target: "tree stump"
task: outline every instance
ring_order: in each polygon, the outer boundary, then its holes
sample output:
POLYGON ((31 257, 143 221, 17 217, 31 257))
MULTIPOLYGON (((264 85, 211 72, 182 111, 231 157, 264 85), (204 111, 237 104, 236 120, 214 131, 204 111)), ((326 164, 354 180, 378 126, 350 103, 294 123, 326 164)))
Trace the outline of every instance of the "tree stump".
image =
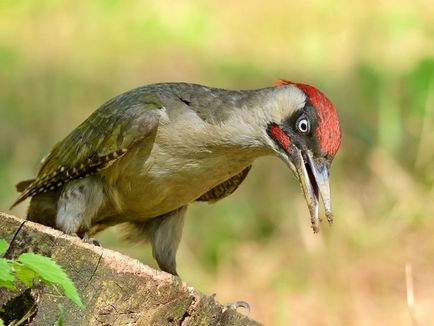
POLYGON ((203 325, 256 325, 262 325, 231 309, 226 309, 211 296, 206 296, 170 274, 150 268, 131 258, 114 251, 84 243, 76 237, 69 236, 57 230, 12 216, 0 212, 0 237, 9 242, 10 246, 5 256, 12 259, 24 252, 34 252, 50 257, 62 267, 75 284, 86 307, 81 309, 51 287, 38 284, 30 289, 23 287, 16 293, 0 287, 0 306, 6 310, 13 309, 15 314, 14 318, 19 319, 27 313, 29 325, 54 325, 62 314, 65 325, 203 325), (60 304, 63 308, 59 309, 60 304))

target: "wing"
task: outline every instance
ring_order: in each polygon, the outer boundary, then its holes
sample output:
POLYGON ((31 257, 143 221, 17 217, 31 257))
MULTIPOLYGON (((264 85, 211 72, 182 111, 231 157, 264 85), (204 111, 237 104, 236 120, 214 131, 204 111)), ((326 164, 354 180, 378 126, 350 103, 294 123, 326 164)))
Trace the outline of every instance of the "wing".
POLYGON ((195 200, 198 201, 205 201, 214 202, 218 200, 222 199, 228 196, 234 192, 245 179, 251 168, 251 164, 239 173, 213 188, 195 200))
MULTIPOLYGON (((137 89, 125 93, 111 100, 94 112, 91 116, 75 129, 62 141, 56 144, 53 149, 43 161, 37 178, 29 184, 15 202, 11 208, 28 198, 42 192, 53 190, 62 186, 69 181, 87 176, 108 167, 123 156, 137 143, 145 139, 156 131, 161 114, 164 108, 158 97, 141 89, 137 89)), ((18 184, 17 189, 25 185, 27 181, 18 184)))

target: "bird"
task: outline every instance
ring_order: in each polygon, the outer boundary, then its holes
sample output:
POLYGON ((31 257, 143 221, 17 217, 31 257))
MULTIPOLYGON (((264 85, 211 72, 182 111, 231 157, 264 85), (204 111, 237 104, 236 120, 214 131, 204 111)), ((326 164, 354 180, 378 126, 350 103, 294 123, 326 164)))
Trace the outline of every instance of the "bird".
POLYGON ((331 223, 333 219, 329 182, 329 169, 341 143, 341 129, 338 114, 330 99, 316 87, 279 78, 272 86, 251 90, 231 90, 190 83, 176 82, 150 84, 127 91, 109 100, 90 115, 87 119, 53 147, 51 151, 42 161, 37 177, 16 184, 17 191, 21 193, 11 208, 31 197, 26 219, 53 227, 86 240, 110 226, 121 224, 128 241, 150 241, 153 256, 161 270, 176 275, 176 254, 181 238, 187 207, 196 201, 215 202, 232 194, 245 179, 255 159, 265 156, 275 156, 285 162, 300 184, 307 203, 313 232, 318 232, 320 227, 319 204, 322 200, 326 218, 331 223))

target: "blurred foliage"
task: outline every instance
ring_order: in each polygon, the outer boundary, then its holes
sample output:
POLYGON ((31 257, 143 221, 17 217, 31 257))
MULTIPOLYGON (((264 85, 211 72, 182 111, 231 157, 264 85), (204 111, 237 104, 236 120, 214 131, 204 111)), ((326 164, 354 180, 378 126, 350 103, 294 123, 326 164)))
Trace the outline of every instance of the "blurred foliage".
MULTIPOLYGON (((434 199, 434 130, 434 5, 431 0, 365 1, 283 1, 267 3, 257 0, 246 1, 186 0, 178 1, 98 0, 83 2, 68 0, 0 0, 0 193, 0 207, 5 211, 16 197, 14 183, 35 175, 40 160, 52 146, 106 100, 126 90, 143 84, 166 81, 187 81, 227 88, 252 88, 269 86, 280 77, 315 84, 330 96, 340 113, 344 135, 342 147, 335 160, 331 175, 336 221, 332 229, 324 225, 320 235, 311 235, 307 209, 297 184, 283 164, 274 158, 259 159, 247 180, 233 196, 214 205, 196 204, 191 207, 178 259, 180 273, 187 282, 206 292, 216 292, 219 301, 247 300, 252 306, 252 317, 271 325, 408 324, 410 320, 405 297, 404 265, 413 265, 416 296, 416 316, 422 325, 433 322, 429 309, 434 305, 434 199)), ((102 233, 100 239, 104 245, 126 253, 154 266, 148 246, 130 246, 121 241, 116 228, 102 233)), ((12 212, 24 217, 25 204, 12 212)))

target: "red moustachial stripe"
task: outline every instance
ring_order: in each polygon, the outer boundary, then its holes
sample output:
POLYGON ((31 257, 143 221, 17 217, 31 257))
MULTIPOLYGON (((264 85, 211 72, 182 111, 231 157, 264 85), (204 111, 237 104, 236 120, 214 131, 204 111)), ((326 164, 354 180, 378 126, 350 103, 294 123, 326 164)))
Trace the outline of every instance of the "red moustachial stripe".
POLYGON ((290 147, 291 141, 289 137, 287 135, 280 127, 276 125, 272 125, 270 129, 270 133, 273 138, 277 140, 286 151, 287 152, 291 151, 290 150, 290 147))
POLYGON ((301 89, 308 97, 310 102, 317 108, 320 122, 316 132, 320 142, 322 151, 334 157, 339 148, 341 141, 341 132, 338 115, 334 106, 330 100, 321 91, 314 87, 303 83, 297 83, 282 79, 277 81, 273 86, 294 85, 301 89))

